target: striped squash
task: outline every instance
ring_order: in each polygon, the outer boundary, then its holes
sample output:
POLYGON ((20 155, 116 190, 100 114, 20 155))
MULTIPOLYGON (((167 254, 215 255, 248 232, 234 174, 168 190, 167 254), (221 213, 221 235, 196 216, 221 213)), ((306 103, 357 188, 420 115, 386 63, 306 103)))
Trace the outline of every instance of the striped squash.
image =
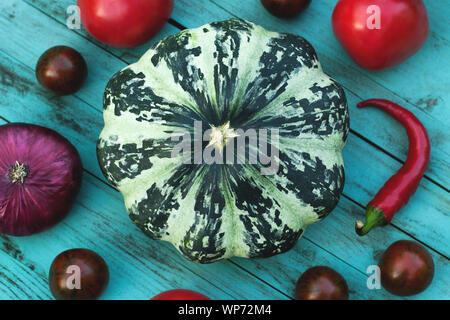
POLYGON ((108 83, 104 96, 104 127, 98 142, 97 151, 100 165, 106 177, 122 193, 131 219, 151 238, 169 241, 187 258, 195 262, 208 263, 231 257, 267 257, 287 251, 295 245, 307 226, 322 219, 334 209, 342 192, 345 177, 342 152, 349 130, 349 119, 345 94, 340 85, 323 73, 313 47, 300 36, 267 31, 259 26, 240 18, 205 25, 196 29, 188 29, 160 41, 137 62, 117 73, 108 83), (252 162, 247 157, 255 148, 248 138, 244 148, 224 148, 239 138, 238 132, 256 131, 259 138, 263 137, 261 129, 269 129, 267 150, 256 150, 256 154, 269 156, 272 151, 279 170, 274 174, 262 174, 266 164, 252 162), (195 147, 221 158, 236 150, 235 161, 196 162, 195 147), (194 137, 190 149, 183 153, 174 153, 180 142, 187 133, 194 137), (204 136, 195 138, 195 123, 201 124, 204 136))

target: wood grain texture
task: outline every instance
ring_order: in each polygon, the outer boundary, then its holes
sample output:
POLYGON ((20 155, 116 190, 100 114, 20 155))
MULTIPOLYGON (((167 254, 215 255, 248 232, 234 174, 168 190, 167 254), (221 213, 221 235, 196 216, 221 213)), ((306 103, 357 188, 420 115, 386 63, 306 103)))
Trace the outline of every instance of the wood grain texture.
MULTIPOLYGON (((375 231, 365 238, 358 238, 353 231, 354 220, 364 214, 362 207, 387 178, 401 163, 358 137, 359 133, 402 160, 406 153, 401 128, 376 112, 353 111, 351 106, 367 94, 378 93, 393 99, 410 100, 408 107, 415 111, 421 105, 402 95, 401 85, 406 86, 396 73, 380 76, 382 80, 391 83, 394 90, 380 84, 375 75, 360 70, 342 53, 334 54, 325 43, 329 36, 327 26, 314 26, 308 30, 317 42, 311 41, 315 45, 326 71, 348 87, 353 129, 344 153, 347 172, 346 196, 329 218, 307 230, 305 236, 291 252, 271 258, 254 260, 236 259, 208 265, 197 265, 182 258, 171 245, 149 239, 133 226, 126 215, 121 195, 105 183, 98 167, 95 152, 95 142, 102 127, 101 102, 103 90, 110 76, 140 56, 156 39, 138 49, 128 50, 111 49, 95 41, 82 30, 73 32, 65 27, 65 9, 72 1, 27 0, 23 1, 3 0, 0 4, 0 30, 12 30, 8 33, 0 31, 0 92, 4 98, 0 103, 0 117, 16 122, 21 121, 37 123, 55 129, 70 139, 79 150, 86 170, 82 192, 75 208, 63 223, 44 233, 24 238, 1 236, 0 264, 0 299, 50 299, 46 281, 48 269, 53 258, 61 251, 75 247, 85 247, 95 250, 104 257, 111 269, 111 282, 103 299, 146 299, 163 290, 182 287, 197 290, 217 299, 286 299, 293 296, 295 283, 301 272, 314 265, 329 265, 341 273, 349 283, 352 299, 391 299, 396 298, 382 290, 368 290, 366 268, 377 261, 381 253, 389 244, 398 239, 411 239, 410 234, 448 257, 449 196, 447 191, 427 180, 423 181, 416 195, 411 202, 393 222, 397 228, 390 226, 375 231), (74 96, 58 98, 40 88, 34 79, 34 66, 40 54, 49 47, 58 44, 70 45, 82 52, 89 64, 89 78, 83 89, 74 96), (372 121, 383 123, 393 132, 381 132, 376 136, 366 124, 372 121)), ((184 0, 177 0, 173 18, 189 27, 235 15, 246 18, 259 2, 241 4, 237 10, 237 1, 210 1, 198 0, 196 5, 184 0)), ((312 8, 314 15, 287 23, 271 17, 257 6, 254 21, 273 29, 295 32, 315 19, 325 19, 319 9, 327 10, 331 4, 317 0, 312 8)), ((424 299, 445 298, 450 299, 448 280, 450 274, 448 258, 433 252, 437 270, 435 279, 428 290, 414 298, 424 299)), ((428 120, 436 137, 443 134, 441 152, 448 153, 446 120, 433 113, 434 107, 430 111, 423 110, 419 117, 428 120)), ((437 161, 441 154, 433 153, 435 159, 428 173, 431 178, 442 183, 448 173, 448 160, 437 161)), ((157 39, 179 30, 168 24, 157 39)), ((425 91, 416 89, 422 84, 411 81, 417 96, 425 91)), ((448 48, 435 54, 448 54, 448 48)), ((445 24, 439 24, 435 28, 445 29, 445 24)), ((419 80, 432 83, 431 78, 419 80)), ((371 126, 379 130, 379 123, 371 126)))
MULTIPOLYGON (((274 258, 262 260, 255 260, 255 265, 246 265, 244 259, 235 259, 236 263, 242 266, 252 274, 256 274, 263 279, 264 274, 259 274, 258 270, 267 270, 266 272, 277 276, 277 281, 268 281, 271 285, 291 296, 295 280, 307 267, 317 264, 332 265, 343 272, 354 289, 353 298, 382 298, 386 293, 376 291, 364 290, 365 286, 364 267, 376 262, 369 256, 365 259, 357 258, 361 268, 356 271, 348 265, 355 265, 354 253, 345 248, 350 248, 355 240, 359 240, 353 231, 354 220, 363 213, 362 209, 354 205, 351 210, 353 214, 351 218, 347 218, 345 222, 341 222, 339 216, 349 209, 342 205, 347 200, 342 200, 337 210, 320 225, 324 226, 331 225, 330 229, 325 231, 323 227, 307 230, 305 239, 301 240, 294 250, 287 254, 274 258), (315 242, 326 233, 327 243, 317 246, 315 242), (293 259, 298 261, 294 264, 289 260, 293 259), (347 243, 343 243, 341 239, 347 239, 347 243), (338 233, 332 229, 343 230, 338 233), (309 230, 318 230, 316 234, 309 230), (270 265, 270 259, 276 262, 270 265), (326 252, 321 248, 328 248, 326 252), (334 248, 334 244, 339 244, 334 248), (329 252, 333 252, 332 256, 329 252)), ((60 251, 73 247, 81 246, 91 248, 104 255, 100 252, 107 252, 115 258, 108 261, 111 266, 121 265, 124 258, 117 254, 122 250, 129 254, 130 245, 123 244, 114 236, 103 243, 89 241, 90 238, 97 239, 99 234, 116 233, 116 230, 107 229, 103 231, 102 222, 92 221, 93 217, 86 215, 77 217, 77 213, 72 213, 70 217, 63 222, 68 227, 62 231, 57 228, 50 230, 50 234, 45 237, 46 233, 28 238, 18 238, 14 245, 28 252, 37 252, 38 256, 30 258, 34 261, 42 255, 50 256, 44 252, 37 251, 35 247, 29 250, 23 248, 29 243, 34 244, 40 248, 42 239, 46 239, 50 244, 55 241, 60 242, 58 235, 62 234, 69 235, 70 240, 64 248, 52 250, 56 254, 60 251), (82 230, 83 238, 80 238, 80 230, 82 230), (37 242, 29 238, 39 239, 37 242), (116 252, 112 249, 120 249, 116 252), (88 228, 94 226, 93 230, 88 228), (77 229, 72 229, 75 225, 77 229)), ((109 227, 118 226, 118 230, 123 231, 124 226, 130 227, 139 239, 132 242, 143 244, 137 250, 129 255, 139 261, 131 261, 139 266, 149 258, 145 256, 145 244, 150 241, 156 246, 148 251, 166 250, 170 252, 169 256, 178 261, 175 266, 184 261, 171 245, 152 241, 143 236, 131 223, 126 216, 120 194, 98 181, 97 187, 102 190, 90 190, 84 185, 82 190, 87 192, 79 197, 83 201, 92 195, 91 201, 81 204, 81 211, 102 216, 101 220, 109 227), (106 188, 109 197, 103 201, 99 194, 104 193, 106 188), (107 215, 120 216, 122 220, 115 221, 107 215)), ((12 68, 21 80, 17 84, 31 83, 33 78, 32 70, 20 65, 12 59, 0 55, 0 66, 12 68)), ((370 160, 377 154, 377 150, 367 145, 356 137, 349 139, 348 150, 363 150, 370 160)), ((36 116, 34 107, 19 115, 9 112, 9 101, 5 100, 5 105, 1 105, 5 115, 18 119, 32 121, 36 116)), ((67 124, 48 121, 41 124, 54 128, 60 131, 68 132, 67 124)), ((376 243, 383 241, 393 228, 388 227, 374 234, 376 243)), ((113 291, 115 295, 119 294, 120 298, 141 297, 145 291, 132 291, 129 296, 123 296, 118 284, 117 291, 113 291)), ((18 99, 19 93, 11 89, 11 94, 15 99, 16 104, 26 107, 28 98, 18 99)), ((36 86, 30 86, 31 97, 44 96, 40 99, 45 100, 45 94, 36 86)), ((155 270, 166 273, 174 273, 163 267, 169 262, 165 262, 154 266, 155 270)), ((396 162, 378 150, 379 156, 383 156, 391 166, 395 166, 396 162)), ((443 271, 439 274, 447 275, 450 271, 446 269, 448 265, 445 260, 441 262, 443 271)), ((32 104, 38 107, 43 119, 47 119, 45 111, 40 108, 44 103, 38 104, 36 102, 32 104)), ((95 150, 95 141, 85 141, 84 144, 90 146, 89 150, 95 150)), ((36 264, 44 268, 50 264, 51 260, 41 262, 36 264)), ((135 272, 146 279, 146 268, 135 272)), ((192 264, 192 268, 204 268, 211 269, 211 267, 187 263, 192 264)), ((89 158, 85 151, 80 151, 82 158, 89 158)), ((52 112, 52 100, 47 100, 50 107, 48 112, 52 112)), ((222 286, 233 282, 231 276, 222 286)), ((381 252, 385 240, 377 250, 381 252)), ((245 280, 245 286, 249 289, 249 281, 245 280)), ((360 251, 368 250, 365 246, 361 246, 360 251)), ((208 274, 207 279, 215 276, 208 274)), ((170 279, 169 283, 173 284, 174 279, 170 279)), ((89 105, 85 105, 84 109, 89 109, 89 105)), ((168 269, 173 268, 173 265, 169 264, 168 269)), ((93 179, 88 174, 84 176, 93 179)), ((134 264, 127 260, 127 264, 134 264)), ((40 275, 45 278, 45 273, 40 275)), ((120 285, 125 285, 121 280, 120 285)), ((102 129, 99 125, 97 130, 102 129)), ((125 238, 121 235, 119 239, 125 238)), ((198 274, 198 270, 193 271, 198 274)), ((221 269, 218 274, 222 274, 221 269)), ((82 126, 90 124, 81 124, 82 126)), ((152 279, 148 281, 156 281, 152 279)))
MULTIPOLYGON (((126 56, 125 62, 107 53, 94 43, 79 44, 85 41, 80 33, 75 34, 65 27, 65 10, 64 1, 49 5, 43 0, 33 0, 33 5, 40 5, 39 8, 49 14, 60 12, 59 23, 48 17, 39 15, 39 10, 31 8, 25 3, 17 4, 15 10, 15 21, 20 23, 20 32, 18 38, 30 33, 38 26, 42 31, 39 37, 31 39, 30 47, 26 50, 18 45, 23 42, 17 41, 11 42, 4 48, 5 52, 26 63, 31 71, 41 53, 49 46, 60 43, 67 43, 77 48, 82 48, 82 52, 86 57, 89 67, 89 73, 88 84, 73 97, 54 98, 58 105, 73 105, 75 110, 67 116, 71 119, 80 119, 80 123, 86 123, 86 119, 92 119, 86 135, 91 143, 95 142, 101 130, 102 122, 101 117, 95 116, 91 111, 85 117, 83 107, 77 107, 76 100, 88 101, 91 107, 100 111, 102 107, 102 96, 103 90, 111 75, 136 59, 126 56), (109 67, 116 71, 108 71, 109 67), (74 117, 75 113, 80 116, 74 117), (95 100, 99 102, 90 103, 95 100), (52 7, 57 4, 57 8, 52 7)), ((418 194, 423 194, 423 198, 414 197, 411 202, 418 203, 417 207, 411 204, 402 210, 402 215, 407 219, 395 219, 393 224, 397 223, 407 232, 427 243, 433 243, 434 248, 449 256, 449 250, 447 244, 450 239, 445 229, 449 223, 448 214, 449 201, 442 189, 425 180, 422 184, 427 184, 427 189, 420 188, 418 194), (429 218, 423 222, 421 218, 424 213, 429 218), (434 224, 438 228, 431 228, 434 224)), ((398 169, 401 164, 372 148, 370 152, 361 152, 360 147, 349 144, 360 140, 351 132, 348 146, 344 150, 344 158, 347 169, 347 178, 345 194, 362 205, 366 204, 392 173, 398 169), (359 154, 364 157, 364 161, 360 160, 359 154)), ((85 165, 88 171, 103 179, 98 167, 92 146, 85 162, 90 166, 85 165)), ((16 115, 11 115, 7 107, 4 114, 12 121, 20 121, 21 113, 19 109, 15 108, 16 115)), ((81 132, 75 140, 81 148, 85 147, 83 135, 81 132)), ((8 24, 7 10, 3 10, 6 19, 0 19, 0 23, 8 24)), ((44 105, 48 99, 44 96, 52 95, 43 91, 44 97, 39 105, 44 105)), ((358 99, 354 94, 346 92, 348 97, 356 102, 358 99)), ((11 99, 15 99, 16 93, 9 92, 11 99)), ((368 115, 363 109, 356 113, 368 115)), ((35 99, 38 95, 32 93, 29 97, 35 99)), ((169 31, 177 32, 169 25, 169 31)), ((61 110, 61 107, 55 107, 51 110, 61 110)), ((391 125, 400 126, 393 121, 391 125)), ((41 111, 49 107, 40 107, 41 111)), ((121 50, 126 53, 131 50, 121 50)), ((70 138, 73 133, 68 133, 70 138)), ((66 5, 72 3, 68 1, 66 5)))

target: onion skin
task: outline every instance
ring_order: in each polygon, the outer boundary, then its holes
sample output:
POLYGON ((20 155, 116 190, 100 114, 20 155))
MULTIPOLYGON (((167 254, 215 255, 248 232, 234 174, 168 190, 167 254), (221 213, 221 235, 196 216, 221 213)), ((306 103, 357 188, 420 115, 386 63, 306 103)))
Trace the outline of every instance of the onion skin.
POLYGON ((82 165, 80 157, 74 146, 66 139, 58 133, 50 129, 35 125, 22 123, 16 123, 0 126, 0 188, 0 233, 16 236, 26 236, 46 230, 62 220, 71 209, 80 190, 82 178, 82 165), (26 168, 26 174, 22 175, 23 183, 19 179, 13 180, 13 167, 19 168, 18 163, 26 168))

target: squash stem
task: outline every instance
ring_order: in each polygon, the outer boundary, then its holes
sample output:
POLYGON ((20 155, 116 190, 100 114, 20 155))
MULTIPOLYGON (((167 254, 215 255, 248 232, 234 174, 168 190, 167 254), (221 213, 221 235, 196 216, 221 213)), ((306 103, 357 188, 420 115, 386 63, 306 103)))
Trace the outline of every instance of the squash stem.
POLYGON ((212 146, 217 149, 221 154, 224 147, 225 147, 229 140, 239 136, 234 130, 234 129, 230 127, 230 123, 228 120, 228 122, 222 125, 223 126, 216 127, 212 126, 211 130, 210 141, 207 147, 212 146))

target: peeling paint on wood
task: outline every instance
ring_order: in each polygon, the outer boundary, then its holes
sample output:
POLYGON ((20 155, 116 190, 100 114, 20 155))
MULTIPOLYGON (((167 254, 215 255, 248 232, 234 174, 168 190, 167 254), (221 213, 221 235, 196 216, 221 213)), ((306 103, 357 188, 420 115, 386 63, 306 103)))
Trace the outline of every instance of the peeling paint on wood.
POLYGON ((186 261, 170 246, 147 239, 128 221, 120 194, 105 183, 98 167, 95 152, 95 143, 102 126, 101 111, 103 90, 109 78, 128 63, 133 62, 157 40, 178 30, 169 24, 156 39, 139 48, 131 50, 112 49, 93 40, 84 30, 70 31, 65 26, 65 10, 72 0, 51 1, 47 0, 1 0, 0 5, 0 29, 11 31, 0 33, 1 48, 0 53, 0 117, 15 122, 32 122, 56 129, 74 143, 82 156, 86 174, 82 192, 74 209, 62 223, 47 232, 29 237, 0 236, 0 299, 51 299, 46 277, 52 260, 61 251, 75 247, 87 247, 95 250, 105 258, 111 269, 111 282, 103 299, 147 299, 161 291, 184 286, 204 293, 214 298, 286 299, 294 297, 295 282, 303 271, 314 265, 329 265, 344 275, 350 287, 352 299, 396 299, 383 290, 367 290, 365 268, 375 263, 388 245, 397 239, 411 239, 410 234, 439 252, 432 252, 436 265, 436 277, 429 289, 411 299, 450 299, 448 284, 449 270, 448 232, 450 205, 448 190, 450 178, 450 169, 447 158, 450 152, 448 124, 449 92, 448 64, 442 64, 449 51, 447 13, 435 0, 426 3, 432 21, 430 41, 419 54, 393 70, 379 73, 370 73, 355 67, 338 45, 331 32, 328 15, 334 3, 324 0, 315 0, 301 18, 286 22, 269 16, 262 7, 236 0, 220 1, 198 0, 195 4, 191 1, 177 0, 172 19, 189 27, 195 27, 212 21, 223 20, 234 15, 251 20, 273 30, 299 33, 313 42, 326 71, 347 87, 353 130, 399 159, 405 159, 406 147, 403 131, 377 112, 358 112, 354 106, 362 98, 381 97, 404 103, 423 120, 435 146, 428 174, 437 184, 425 179, 410 203, 393 222, 397 228, 386 227, 362 240, 353 234, 353 221, 364 214, 363 207, 391 173, 401 165, 398 161, 352 134, 344 153, 347 173, 346 196, 328 218, 307 231, 304 238, 288 253, 268 259, 247 260, 238 258, 203 267, 186 261), (35 62, 46 49, 57 44, 64 44, 79 48, 88 61, 90 76, 84 87, 74 96, 58 98, 40 88, 34 77, 35 62), (380 124, 386 124, 386 129, 379 130, 380 124), (317 20, 328 21, 324 24, 316 24, 317 20))

